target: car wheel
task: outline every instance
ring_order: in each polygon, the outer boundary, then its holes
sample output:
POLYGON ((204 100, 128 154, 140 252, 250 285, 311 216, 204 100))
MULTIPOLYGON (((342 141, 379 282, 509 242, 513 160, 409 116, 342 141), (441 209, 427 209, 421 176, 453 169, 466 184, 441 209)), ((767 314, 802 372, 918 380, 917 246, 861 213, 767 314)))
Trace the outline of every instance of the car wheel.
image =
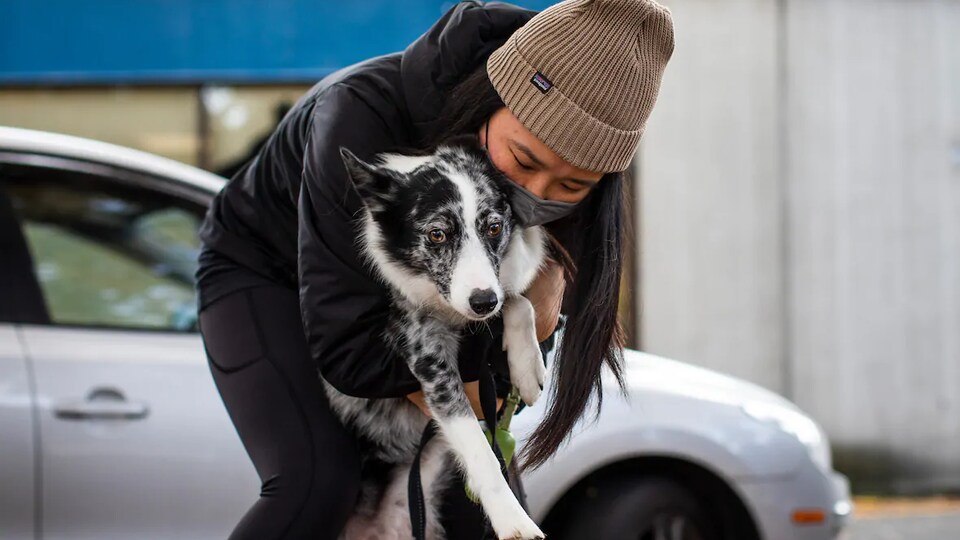
POLYGON ((572 510, 573 514, 562 531, 555 531, 558 537, 568 539, 639 540, 719 540, 719 535, 699 500, 687 489, 673 480, 658 478, 625 478, 589 487, 572 510))

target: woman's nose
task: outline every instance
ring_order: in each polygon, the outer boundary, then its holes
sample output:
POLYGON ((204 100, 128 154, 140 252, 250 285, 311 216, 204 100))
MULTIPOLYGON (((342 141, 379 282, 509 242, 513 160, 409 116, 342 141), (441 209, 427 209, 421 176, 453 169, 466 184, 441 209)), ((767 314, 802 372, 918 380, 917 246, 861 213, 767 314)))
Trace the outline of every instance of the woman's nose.
POLYGON ((526 190, 539 198, 544 199, 546 194, 549 183, 549 178, 544 175, 532 175, 523 181, 525 182, 519 184, 526 190))

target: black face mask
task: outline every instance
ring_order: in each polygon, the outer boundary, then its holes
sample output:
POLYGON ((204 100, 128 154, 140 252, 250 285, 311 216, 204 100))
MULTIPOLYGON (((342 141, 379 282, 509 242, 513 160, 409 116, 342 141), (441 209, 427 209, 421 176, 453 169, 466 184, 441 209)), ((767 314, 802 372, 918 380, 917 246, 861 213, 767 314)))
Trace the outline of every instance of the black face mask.
MULTIPOLYGON (((541 225, 555 221, 571 214, 577 208, 577 203, 546 200, 535 195, 511 180, 506 183, 510 189, 510 200, 512 210, 523 228, 541 225)), ((485 134, 484 149, 489 153, 488 143, 489 125, 489 120, 485 126, 485 134)))

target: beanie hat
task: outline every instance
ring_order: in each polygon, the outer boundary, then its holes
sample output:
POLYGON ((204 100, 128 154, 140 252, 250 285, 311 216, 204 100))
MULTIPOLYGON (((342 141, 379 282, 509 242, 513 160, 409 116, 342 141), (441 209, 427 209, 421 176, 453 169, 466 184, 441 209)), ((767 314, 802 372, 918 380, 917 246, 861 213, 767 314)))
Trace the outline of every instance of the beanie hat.
POLYGON ((673 24, 670 10, 652 0, 569 0, 550 7, 533 17, 489 57, 486 65, 488 77, 507 107, 522 124, 566 161, 582 169, 600 172, 617 172, 625 170, 635 152, 658 95, 664 69, 674 50, 673 24))

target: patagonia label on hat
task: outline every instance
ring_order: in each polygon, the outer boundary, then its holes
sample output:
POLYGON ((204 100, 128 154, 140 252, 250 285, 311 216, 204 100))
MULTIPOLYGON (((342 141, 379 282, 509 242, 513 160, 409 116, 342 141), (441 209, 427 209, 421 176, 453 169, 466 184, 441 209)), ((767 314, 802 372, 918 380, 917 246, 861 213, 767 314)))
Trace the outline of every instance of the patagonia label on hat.
POLYGON ((553 83, 546 78, 543 74, 538 71, 532 77, 531 81, 541 92, 545 94, 553 87, 553 83))

